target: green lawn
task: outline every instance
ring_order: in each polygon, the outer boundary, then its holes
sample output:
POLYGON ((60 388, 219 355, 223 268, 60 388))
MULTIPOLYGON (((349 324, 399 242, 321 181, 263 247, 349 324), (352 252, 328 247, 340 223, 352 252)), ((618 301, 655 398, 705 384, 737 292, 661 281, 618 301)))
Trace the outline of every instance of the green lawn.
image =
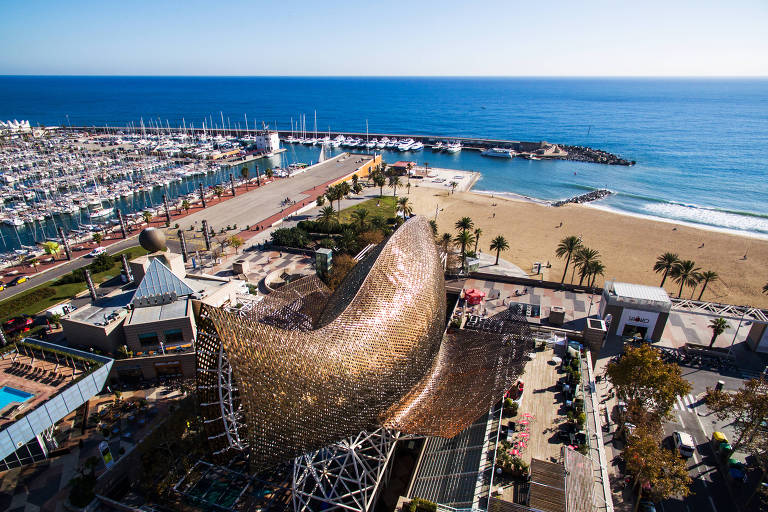
MULTIPOLYGON (((22 293, 0 302, 0 321, 4 321, 14 316, 25 314, 33 315, 48 309, 58 303, 74 297, 74 296, 87 289, 85 282, 58 284, 58 280, 39 285, 22 293), (44 288, 50 288, 55 293, 43 298, 35 299, 29 296, 44 288), (9 308, 12 302, 15 306, 9 308)), ((148 253, 142 247, 133 247, 115 254, 116 261, 112 268, 106 271, 91 275, 96 285, 120 275, 121 271, 121 264, 120 259, 122 254, 126 254, 129 260, 148 253)))
POLYGON ((340 213, 340 223, 348 223, 352 221, 352 212, 359 209, 364 209, 368 211, 369 219, 378 216, 387 219, 396 215, 396 198, 390 195, 386 195, 381 198, 370 199, 354 206, 343 209, 340 213))

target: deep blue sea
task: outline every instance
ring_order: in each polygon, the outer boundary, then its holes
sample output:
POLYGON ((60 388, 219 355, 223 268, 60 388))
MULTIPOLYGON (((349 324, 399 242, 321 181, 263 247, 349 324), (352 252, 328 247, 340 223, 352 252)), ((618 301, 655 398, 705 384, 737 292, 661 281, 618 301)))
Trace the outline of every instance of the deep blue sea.
MULTIPOLYGON (((594 188, 608 187, 618 193, 598 203, 616 210, 768 235, 768 79, 699 79, 387 78, 83 77, 5 77, 0 77, 0 119, 28 119, 35 125, 118 125, 152 119, 175 125, 202 125, 203 119, 243 126, 245 114, 250 122, 288 130, 303 113, 312 131, 316 110, 318 130, 365 131, 367 121, 370 132, 480 137, 590 145, 638 162, 630 168, 578 163, 491 159, 467 150, 455 155, 426 152, 392 155, 436 166, 477 170, 483 174, 474 190, 515 193, 548 200, 569 197, 594 188)), ((318 150, 300 147, 287 152, 288 160, 313 161, 318 150)))

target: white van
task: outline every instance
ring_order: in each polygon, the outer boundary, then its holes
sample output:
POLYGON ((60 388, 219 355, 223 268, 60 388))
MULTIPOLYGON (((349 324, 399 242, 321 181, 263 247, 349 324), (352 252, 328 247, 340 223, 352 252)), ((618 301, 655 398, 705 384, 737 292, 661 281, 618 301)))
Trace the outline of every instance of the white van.
POLYGON ((695 449, 695 442, 692 436, 685 432, 675 431, 673 434, 674 443, 681 456, 688 458, 692 457, 694 453, 695 449))

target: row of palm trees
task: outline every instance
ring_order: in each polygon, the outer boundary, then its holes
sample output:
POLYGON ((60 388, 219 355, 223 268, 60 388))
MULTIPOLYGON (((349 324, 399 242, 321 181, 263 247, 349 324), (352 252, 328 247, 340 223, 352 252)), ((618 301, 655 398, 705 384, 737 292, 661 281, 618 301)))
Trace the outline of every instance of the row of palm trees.
POLYGON ((571 281, 573 281, 573 274, 577 269, 580 277, 579 286, 583 285, 586 279, 587 286, 593 287, 598 276, 603 276, 605 272, 605 266, 600 260, 600 254, 598 250, 590 248, 583 244, 581 237, 571 235, 562 239, 556 249, 555 253, 558 258, 566 258, 565 266, 561 281, 561 285, 564 281, 570 264, 573 263, 571 281))
POLYGON ((678 298, 680 298, 684 287, 692 287, 691 296, 692 298, 698 285, 703 283, 699 293, 698 300, 702 299, 703 294, 706 289, 708 284, 719 279, 717 272, 709 270, 702 272, 693 260, 681 260, 676 253, 666 252, 658 256, 653 268, 654 272, 662 274, 662 279, 659 287, 663 287, 667 277, 671 277, 679 285, 678 298))
MULTIPOLYGON (((479 244, 479 240, 483 232, 481 228, 475 228, 473 220, 469 217, 463 217, 454 224, 458 234, 453 236, 449 233, 444 233, 438 242, 445 252, 448 253, 448 247, 453 244, 460 249, 462 264, 462 268, 466 267, 467 248, 474 246, 474 253, 477 254, 479 244)), ((491 241, 490 248, 492 251, 496 251, 496 258, 495 265, 498 265, 500 254, 503 251, 509 249, 509 244, 503 235, 498 235, 491 241)), ((436 233, 436 225, 433 224, 433 233, 436 233)))

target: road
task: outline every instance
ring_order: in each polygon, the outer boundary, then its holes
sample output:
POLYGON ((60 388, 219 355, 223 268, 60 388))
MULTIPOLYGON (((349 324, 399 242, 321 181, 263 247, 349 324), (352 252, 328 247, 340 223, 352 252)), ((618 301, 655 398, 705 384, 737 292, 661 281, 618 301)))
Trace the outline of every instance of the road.
POLYGON ((706 406, 703 400, 707 387, 713 388, 719 379, 725 383, 725 390, 735 390, 742 385, 744 378, 735 376, 724 375, 716 371, 686 366, 681 366, 682 374, 692 385, 692 391, 687 395, 677 397, 672 412, 673 419, 664 425, 665 441, 675 431, 685 431, 694 437, 696 444, 696 452, 688 462, 689 475, 693 478, 692 494, 683 500, 675 499, 666 500, 658 507, 665 512, 736 512, 742 510, 737 503, 743 503, 747 486, 731 486, 731 493, 723 476, 718 469, 715 455, 709 442, 714 431, 723 432, 730 440, 734 439, 734 432, 728 420, 722 421, 717 419, 706 406))
MULTIPOLYGON (((73 260, 38 274, 32 274, 27 282, 8 288, 0 292, 0 300, 4 300, 12 297, 29 289, 58 278, 74 270, 84 267, 90 263, 91 259, 87 258, 83 255, 73 260)), ((139 245, 136 236, 116 242, 106 247, 109 254, 114 254, 128 248, 139 245)))
POLYGON ((678 396, 672 412, 673 420, 668 422, 664 426, 665 442, 672 442, 669 438, 674 431, 683 431, 689 433, 695 440, 696 450, 692 458, 687 459, 689 474, 693 479, 692 494, 683 500, 677 499, 669 499, 661 503, 660 508, 665 512, 730 512, 733 508, 733 504, 722 476, 718 470, 714 454, 709 443, 713 429, 709 417, 709 413, 702 401, 703 394, 697 395, 691 393, 682 397, 678 396), (707 420, 703 422, 700 414, 704 415, 707 420))

